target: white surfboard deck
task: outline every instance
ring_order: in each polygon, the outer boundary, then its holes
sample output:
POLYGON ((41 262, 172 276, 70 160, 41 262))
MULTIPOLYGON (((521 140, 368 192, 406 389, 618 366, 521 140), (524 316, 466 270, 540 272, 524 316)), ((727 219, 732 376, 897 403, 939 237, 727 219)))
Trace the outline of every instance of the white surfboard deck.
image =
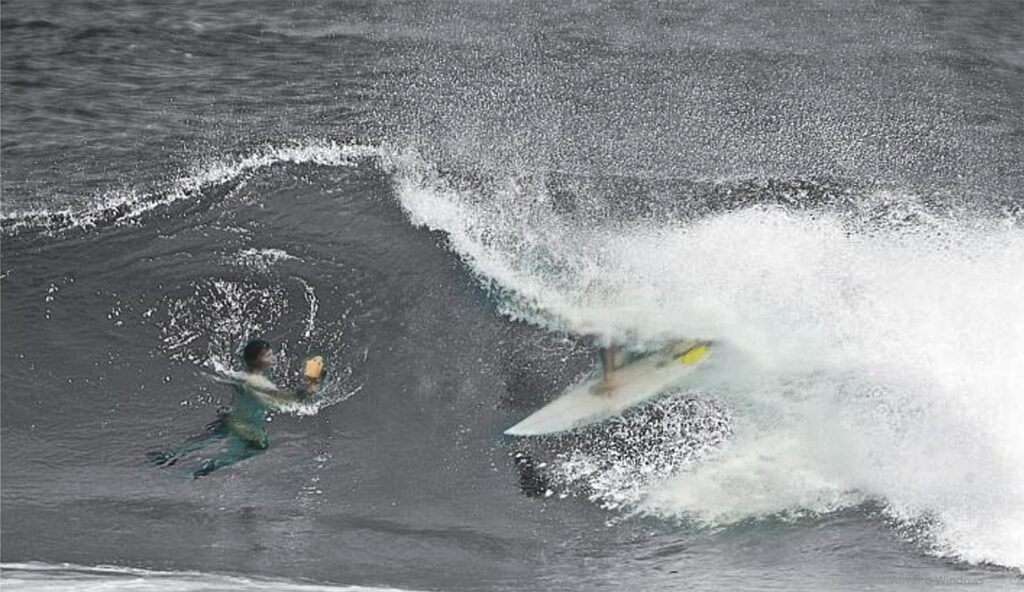
POLYGON ((689 374, 705 359, 710 351, 710 343, 693 340, 686 340, 671 344, 664 349, 648 355, 616 370, 611 388, 601 391, 601 374, 596 373, 581 383, 567 389, 560 396, 504 432, 506 435, 521 436, 547 435, 572 430, 601 421, 620 414, 627 409, 656 396, 676 385, 689 374))

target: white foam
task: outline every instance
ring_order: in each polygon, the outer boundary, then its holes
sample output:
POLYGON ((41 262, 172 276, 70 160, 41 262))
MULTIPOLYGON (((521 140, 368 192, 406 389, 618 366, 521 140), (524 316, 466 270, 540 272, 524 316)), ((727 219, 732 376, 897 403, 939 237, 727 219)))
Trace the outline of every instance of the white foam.
POLYGON ((807 213, 756 205, 691 221, 619 222, 560 214, 543 190, 515 180, 499 181, 486 196, 454 188, 413 153, 393 157, 396 192, 413 223, 446 232, 451 246, 500 297, 505 313, 557 329, 570 327, 617 340, 645 341, 684 336, 716 338, 737 352, 737 366, 725 370, 708 392, 730 406, 737 415, 736 437, 714 459, 652 486, 641 506, 644 511, 720 524, 770 514, 830 511, 869 498, 879 500, 899 519, 929 519, 934 550, 964 559, 1024 568, 1024 373, 1024 233, 1015 221, 932 216, 908 196, 886 194, 873 197, 918 214, 914 226, 875 219, 862 225, 839 213, 807 213))
POLYGON ((310 140, 283 145, 268 145, 247 154, 198 163, 166 186, 153 191, 144 191, 137 188, 106 192, 90 200, 87 206, 70 206, 58 208, 41 208, 4 212, 0 217, 4 232, 14 234, 27 230, 61 231, 71 228, 91 228, 109 223, 124 223, 136 221, 150 211, 178 202, 198 198, 206 189, 230 182, 244 175, 278 164, 315 164, 325 166, 353 166, 364 160, 379 156, 379 150, 369 146, 339 143, 331 140, 310 140))
POLYGON ((281 262, 292 260, 299 260, 299 258, 282 249, 268 248, 259 249, 253 248, 248 248, 240 251, 229 258, 226 259, 226 263, 239 265, 263 272, 269 272, 272 267, 281 262))

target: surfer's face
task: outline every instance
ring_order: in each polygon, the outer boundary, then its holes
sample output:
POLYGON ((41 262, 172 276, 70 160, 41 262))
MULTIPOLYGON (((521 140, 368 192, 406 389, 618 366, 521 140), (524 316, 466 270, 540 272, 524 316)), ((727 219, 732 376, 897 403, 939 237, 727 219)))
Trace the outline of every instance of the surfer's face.
POLYGON ((264 350, 259 354, 258 361, 258 365, 260 369, 265 369, 273 366, 274 362, 274 356, 273 351, 268 348, 264 350))

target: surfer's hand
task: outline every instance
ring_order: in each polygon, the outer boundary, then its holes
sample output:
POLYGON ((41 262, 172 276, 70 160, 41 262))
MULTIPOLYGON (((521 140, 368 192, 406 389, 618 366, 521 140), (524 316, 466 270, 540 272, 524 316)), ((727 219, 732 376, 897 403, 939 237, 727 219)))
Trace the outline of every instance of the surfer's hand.
POLYGON ((314 356, 307 359, 305 363, 303 372, 308 381, 313 382, 318 382, 324 374, 324 367, 323 358, 320 356, 314 356))

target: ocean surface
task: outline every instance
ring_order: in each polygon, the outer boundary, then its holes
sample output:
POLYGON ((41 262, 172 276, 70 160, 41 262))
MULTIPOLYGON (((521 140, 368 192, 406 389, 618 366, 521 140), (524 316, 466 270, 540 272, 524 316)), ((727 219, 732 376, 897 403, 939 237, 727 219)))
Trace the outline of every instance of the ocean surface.
POLYGON ((5 0, 2 4, 2 215, 0 219, 1 583, 10 590, 374 590, 487 591, 1020 589, 1024 557, 1024 9, 1022 1, 602 2, 110 1, 5 0), (274 380, 292 384, 307 353, 325 354, 331 371, 320 399, 272 418, 267 453, 199 480, 144 466, 144 453, 200 432, 232 394, 210 375, 237 366, 240 347, 251 337, 269 338, 282 353, 274 380), (715 340, 713 356, 683 387, 616 420, 564 437, 512 439, 501 432, 592 370, 594 344, 616 341, 641 349, 683 336, 715 340))

